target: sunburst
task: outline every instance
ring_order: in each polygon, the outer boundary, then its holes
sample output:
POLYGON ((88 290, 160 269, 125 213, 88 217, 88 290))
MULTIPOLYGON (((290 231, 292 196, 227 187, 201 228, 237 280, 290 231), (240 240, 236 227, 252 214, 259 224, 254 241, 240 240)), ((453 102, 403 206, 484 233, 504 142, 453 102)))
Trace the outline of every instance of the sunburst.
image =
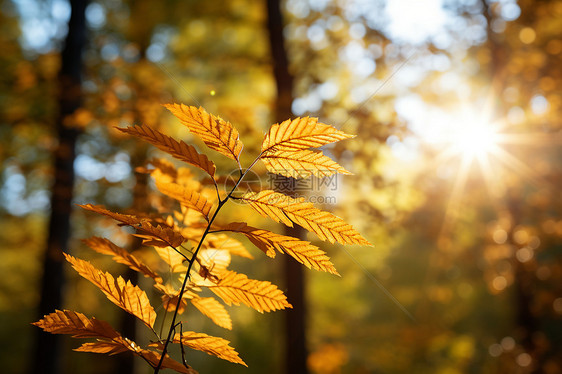
POLYGON ((441 123, 435 125, 439 135, 432 134, 431 144, 439 151, 429 167, 435 168, 445 165, 458 165, 453 182, 441 232, 440 239, 446 238, 448 233, 460 212, 464 194, 469 178, 480 178, 485 185, 491 198, 490 203, 499 211, 503 209, 503 198, 505 188, 503 176, 508 172, 514 173, 520 177, 538 186, 544 186, 545 182, 541 180, 537 172, 530 167, 527 162, 509 151, 515 146, 538 146, 542 147, 560 143, 560 139, 536 133, 516 133, 510 132, 510 124, 508 120, 494 118, 493 101, 490 97, 483 105, 465 105, 440 117, 441 123), (474 174, 476 168, 479 169, 479 174, 474 174))

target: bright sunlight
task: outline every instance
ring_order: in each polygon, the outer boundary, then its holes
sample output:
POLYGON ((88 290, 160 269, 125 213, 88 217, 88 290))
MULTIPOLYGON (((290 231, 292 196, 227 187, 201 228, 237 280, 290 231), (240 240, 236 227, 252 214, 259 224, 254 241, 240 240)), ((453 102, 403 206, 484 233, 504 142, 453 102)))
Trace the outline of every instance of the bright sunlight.
POLYGON ((452 116, 461 120, 455 125, 456 131, 450 138, 450 147, 457 152, 461 157, 471 159, 477 159, 481 160, 498 148, 498 126, 490 122, 489 118, 485 115, 477 114, 474 110, 468 109, 452 116))

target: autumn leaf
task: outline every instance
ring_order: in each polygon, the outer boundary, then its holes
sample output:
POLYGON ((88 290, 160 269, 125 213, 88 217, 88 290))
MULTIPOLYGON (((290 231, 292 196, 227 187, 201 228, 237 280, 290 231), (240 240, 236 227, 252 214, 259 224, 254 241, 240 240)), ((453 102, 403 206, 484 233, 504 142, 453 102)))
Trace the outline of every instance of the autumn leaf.
POLYGON ((218 296, 228 305, 239 305, 242 303, 260 312, 268 312, 288 308, 292 308, 283 292, 274 285, 267 281, 261 281, 248 279, 246 275, 232 271, 228 271, 222 274, 221 278, 216 284, 207 286, 210 290, 218 296))
POLYGON ((199 168, 209 174, 213 179, 216 168, 214 163, 208 159, 206 155, 198 153, 194 146, 189 145, 182 141, 178 141, 156 130, 144 125, 139 125, 126 128, 116 128, 119 130, 147 141, 161 150, 171 155, 177 159, 183 161, 199 168))
MULTIPOLYGON (((161 354, 151 350, 143 349, 133 342, 126 338, 122 338, 111 341, 103 341, 105 340, 89 343, 85 343, 74 351, 97 353, 105 353, 114 354, 129 351, 150 363, 152 367, 156 367, 160 363, 161 354)), ((166 354, 162 362, 161 368, 165 369, 168 368, 184 374, 199 374, 189 366, 185 366, 174 360, 166 354)))
POLYGON ((262 144, 262 154, 274 153, 281 151, 296 151, 311 148, 316 148, 326 144, 354 137, 336 129, 329 125, 319 123, 317 118, 304 117, 285 121, 280 124, 276 124, 271 127, 265 137, 262 144))
POLYGON ((231 254, 250 259, 253 259, 253 257, 244 246, 241 242, 228 236, 224 234, 208 234, 204 243, 205 248, 223 249, 228 250, 231 254))
POLYGON ((308 268, 324 271, 337 275, 339 275, 326 253, 308 242, 294 237, 281 235, 265 230, 252 227, 244 223, 232 223, 220 229, 242 233, 255 245, 270 257, 275 257, 275 250, 286 253, 308 268))
POLYGON ((316 208, 309 202, 305 202, 304 198, 295 199, 283 194, 270 190, 264 190, 258 193, 249 192, 242 196, 241 200, 245 201, 260 214, 265 217, 269 217, 278 222, 282 222, 286 225, 293 227, 293 222, 318 235, 320 239, 329 241, 332 243, 338 242, 344 244, 350 244, 371 245, 368 241, 361 236, 355 229, 340 218, 332 214, 316 208))
POLYGON ((188 268, 182 263, 185 261, 185 257, 181 255, 178 251, 170 247, 158 247, 154 248, 157 253, 162 260, 169 266, 172 273, 185 272, 188 268))
POLYGON ((115 354, 128 351, 134 342, 124 338, 106 322, 94 318, 88 319, 84 314, 67 310, 62 311, 56 310, 55 312, 44 316, 44 318, 39 321, 32 324, 37 326, 48 332, 55 334, 68 334, 75 338, 102 338, 94 343, 86 343, 75 351, 103 353, 115 354))
POLYGON ((204 315, 210 318, 213 322, 219 326, 227 329, 232 331, 232 322, 229 314, 223 305, 218 302, 217 300, 211 297, 195 297, 191 299, 191 303, 204 315))
MULTIPOLYGON (((163 293, 162 298, 163 307, 169 312, 178 309, 178 314, 183 314, 187 305, 187 300, 197 297, 197 294, 188 289, 183 292, 181 303, 180 301, 178 305, 180 291, 176 289, 168 284, 165 285, 158 283, 153 286, 162 293, 163 293)), ((198 291, 202 291, 199 288, 198 291)))
POLYGON ((107 239, 98 237, 92 237, 92 238, 83 240, 84 243, 97 252, 102 254, 111 255, 116 262, 123 264, 136 271, 141 273, 145 276, 154 279, 157 283, 161 283, 163 281, 161 277, 138 259, 123 248, 116 245, 107 239))
POLYGON ((89 319, 84 314, 68 310, 58 310, 45 316, 39 321, 32 324, 41 328, 45 331, 55 334, 69 334, 76 338, 88 338, 97 337, 112 339, 120 337, 120 334, 116 331, 106 322, 95 318, 89 319))
POLYGON ((126 281, 120 276, 116 279, 109 273, 100 270, 96 268, 88 262, 74 257, 65 253, 66 258, 80 275, 91 282, 97 287, 106 295, 108 299, 121 308, 136 317, 149 327, 152 328, 157 315, 150 303, 148 297, 145 292, 138 287, 133 285, 130 281, 126 281))
POLYGON ((74 351, 96 353, 113 355, 121 353, 126 352, 132 351, 127 341, 122 338, 109 341, 110 340, 102 340, 100 339, 95 342, 84 343, 78 348, 74 349, 74 351))
POLYGON ((159 179, 155 179, 157 189, 164 194, 180 202, 181 204, 193 209, 202 214, 207 221, 209 220, 209 214, 212 204, 208 203, 207 199, 196 191, 190 188, 182 186, 178 184, 170 182, 163 182, 159 179))
MULTIPOLYGON (((247 366, 234 349, 229 345, 229 341, 222 338, 210 336, 206 334, 189 331, 182 334, 176 334, 173 339, 173 342, 178 344, 181 342, 183 345, 193 349, 198 350, 225 360, 247 366)), ((151 343, 150 347, 157 347, 161 349, 161 343, 151 343)))
POLYGON ((198 259, 203 267, 204 266, 210 270, 212 274, 220 275, 224 271, 225 271, 230 264, 231 260, 231 256, 229 251, 225 249, 206 248, 200 250, 198 255, 198 259))
MULTIPOLYGON (((166 354, 162 362, 161 368, 165 369, 168 368, 184 374, 198 374, 198 372, 193 369, 189 366, 187 367, 171 358, 166 354)), ((142 349, 137 352, 137 354, 150 363, 152 367, 156 367, 159 363, 161 358, 161 354, 150 350, 142 349)))
POLYGON ((155 225, 148 219, 109 211, 102 206, 98 206, 90 204, 83 205, 79 205, 81 208, 105 215, 125 224, 133 227, 140 232, 134 235, 149 240, 144 243, 147 245, 153 245, 165 247, 169 246, 176 247, 180 246, 185 240, 182 235, 171 228, 162 224, 155 225))
POLYGON ((231 123, 226 121, 221 118, 208 113, 202 108, 198 108, 181 104, 167 104, 163 105, 186 126, 187 126, 192 133, 200 137, 208 147, 219 152, 228 157, 239 162, 239 157, 243 147, 242 143, 239 139, 239 132, 233 127, 231 123))
POLYGON ((307 178, 313 175, 317 177, 323 177, 332 175, 336 173, 351 175, 352 174, 340 165, 328 157, 323 155, 321 151, 307 150, 299 150, 297 151, 280 151, 271 153, 267 153, 261 157, 268 171, 288 177, 299 178, 307 178))

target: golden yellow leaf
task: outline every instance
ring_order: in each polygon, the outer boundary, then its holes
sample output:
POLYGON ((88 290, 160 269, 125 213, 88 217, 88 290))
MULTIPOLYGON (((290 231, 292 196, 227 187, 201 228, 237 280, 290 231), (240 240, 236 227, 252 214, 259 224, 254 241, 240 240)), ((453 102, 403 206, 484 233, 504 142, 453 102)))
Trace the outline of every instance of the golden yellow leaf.
MULTIPOLYGON (((178 344, 181 342, 183 345, 193 349, 198 350, 225 360, 247 366, 234 349, 229 345, 229 341, 219 337, 214 337, 206 334, 189 331, 182 334, 176 334, 173 339, 173 342, 178 344)), ((162 349, 162 343, 153 343, 148 346, 162 349)))
POLYGON ((162 182, 158 179, 155 178, 156 186, 160 192, 178 201, 182 204, 197 211, 203 215, 206 220, 209 220, 209 214, 212 204, 207 201, 207 199, 196 191, 187 187, 182 186, 178 184, 170 182, 168 183, 162 182))
POLYGON ((238 131, 233 127, 231 123, 206 112, 202 107, 198 108, 181 104, 168 104, 164 106, 186 126, 187 126, 192 133, 200 137, 209 148, 217 151, 238 162, 243 146, 240 140, 238 131))
POLYGON ((112 339, 120 337, 120 334, 116 331, 106 322, 95 318, 89 319, 84 314, 68 310, 57 311, 44 316, 44 318, 32 324, 41 328, 45 331, 55 334, 70 334, 76 338, 103 338, 112 339))
POLYGON ((309 269, 312 268, 334 274, 339 275, 326 253, 308 242, 294 237, 277 234, 269 231, 249 226, 244 223, 232 223, 220 229, 242 233, 255 245, 270 257, 275 257, 275 248, 282 253, 287 253, 309 269))
POLYGON ((252 208, 265 217, 269 217, 278 222, 282 222, 287 225, 293 227, 293 222, 318 235, 320 239, 329 241, 332 243, 338 242, 344 244, 350 244, 371 245, 368 241, 361 236, 355 229, 340 218, 332 214, 316 208, 310 203, 304 201, 304 198, 295 199, 283 194, 270 190, 264 190, 258 193, 248 192, 241 199, 249 203, 252 208))
POLYGON ((330 158, 324 155, 321 151, 309 150, 298 150, 296 151, 282 151, 267 153, 261 158, 268 170, 273 173, 280 174, 284 176, 296 178, 307 178, 313 175, 317 177, 323 177, 332 175, 336 173, 345 174, 352 174, 330 158))
POLYGON ((118 221, 135 228, 139 233, 135 234, 136 236, 149 239, 149 241, 144 244, 167 247, 168 246, 177 247, 181 245, 185 240, 182 235, 163 223, 154 225, 149 219, 137 217, 133 215, 128 215, 109 211, 102 206, 98 206, 90 204, 86 204, 84 205, 77 205, 84 209, 108 216, 118 221))
POLYGON ((216 324, 221 327, 231 330, 232 328, 232 322, 230 317, 225 307, 221 304, 215 299, 211 297, 207 297, 203 298, 199 297, 195 297, 191 299, 191 303, 203 314, 208 317, 216 324))
POLYGON ((272 153, 280 151, 294 151, 320 147, 320 146, 345 139, 351 138, 355 137, 340 131, 329 125, 319 123, 317 118, 304 117, 285 121, 280 124, 276 124, 271 127, 265 137, 262 144, 262 154, 272 153))
MULTIPOLYGON (((111 355, 123 352, 129 351, 147 361, 154 367, 158 365, 161 357, 160 353, 151 350, 143 349, 134 342, 129 340, 129 339, 121 337, 110 341, 102 340, 89 343, 85 343, 74 351, 97 353, 108 353, 111 355)), ((189 366, 185 366, 174 360, 166 354, 162 363, 161 368, 164 369, 168 368, 180 373, 189 374, 199 374, 189 366)))
POLYGON ((246 275, 237 273, 232 271, 227 271, 222 274, 220 279, 216 284, 207 286, 210 290, 218 296, 228 305, 239 305, 242 303, 260 312, 267 312, 293 307, 287 301, 287 299, 283 292, 270 282, 248 279, 246 275))
POLYGON ((172 273, 185 272, 187 268, 183 263, 186 259, 174 249, 170 247, 159 247, 154 248, 157 253, 162 260, 169 266, 172 273))
POLYGON ((208 234, 204 243, 206 248, 224 249, 229 251, 231 254, 246 258, 253 259, 253 257, 244 246, 241 242, 228 236, 224 234, 208 234))
MULTIPOLYGON (((176 361, 171 358, 166 354, 164 357, 161 368, 165 369, 168 368, 184 374, 198 374, 198 372, 193 369, 189 366, 187 367, 176 361)), ((135 352, 150 363, 152 367, 156 367, 160 360, 161 354, 151 350, 141 349, 135 352)))
POLYGON ((186 300, 198 297, 196 293, 193 292, 189 289, 185 290, 182 296, 182 299, 178 307, 178 302, 179 296, 180 291, 167 284, 167 285, 157 283, 154 286, 157 290, 163 293, 162 298, 163 306, 168 312, 173 311, 178 308, 178 313, 181 314, 185 311, 187 304, 186 300))
POLYGON ((58 310, 53 313, 44 316, 44 318, 33 324, 41 328, 45 331, 55 334, 70 334, 75 338, 98 338, 98 341, 91 343, 85 343, 75 351, 115 354, 132 350, 137 346, 133 341, 123 337, 106 322, 93 318, 89 319, 84 315, 77 312, 66 310, 62 311, 58 310))
POLYGON ((133 255, 123 248, 116 245, 108 239, 97 237, 93 237, 88 239, 83 240, 84 243, 97 252, 102 254, 111 255, 116 262, 123 264, 136 271, 141 273, 145 276, 154 279, 156 282, 161 283, 162 279, 159 275, 152 270, 133 255))
POLYGON ((126 341, 125 342, 122 338, 109 341, 107 340, 98 340, 95 342, 84 343, 78 348, 74 349, 74 351, 96 353, 113 355, 121 353, 126 352, 132 351, 126 341))
POLYGON ((126 281, 120 276, 116 279, 109 273, 100 270, 96 268, 88 262, 74 257, 65 253, 66 258, 80 275, 91 282, 103 292, 111 302, 138 318, 149 327, 152 328, 157 315, 150 303, 148 297, 145 292, 138 287, 133 285, 130 281, 126 281))
POLYGON ((204 171, 213 177, 216 169, 215 164, 208 159, 206 155, 198 153, 194 147, 182 141, 178 141, 156 130, 144 125, 138 125, 125 128, 117 128, 118 130, 143 139, 165 152, 180 160, 197 167, 204 171))
POLYGON ((231 260, 231 256, 229 251, 225 249, 206 248, 199 250, 198 259, 200 264, 210 270, 212 274, 218 275, 227 269, 230 264, 231 260))

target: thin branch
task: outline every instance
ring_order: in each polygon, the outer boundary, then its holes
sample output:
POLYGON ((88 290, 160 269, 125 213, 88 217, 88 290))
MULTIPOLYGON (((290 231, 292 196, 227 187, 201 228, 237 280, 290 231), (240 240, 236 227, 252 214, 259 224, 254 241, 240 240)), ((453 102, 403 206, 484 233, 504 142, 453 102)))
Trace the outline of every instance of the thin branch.
POLYGON ((180 323, 180 345, 181 349, 182 361, 183 365, 187 368, 189 368, 189 365, 187 364, 185 350, 181 337, 183 336, 183 325, 184 324, 180 323))
POLYGON ((194 263, 205 239, 210 230, 211 226, 218 214, 218 213, 222 207, 231 197, 233 193, 246 175, 262 156, 263 151, 251 164, 243 173, 241 167, 240 170, 241 174, 238 180, 234 186, 223 200, 219 200, 218 206, 210 220, 204 232, 192 257, 189 262, 179 295, 178 300, 166 341, 165 341, 160 360, 153 374, 158 374, 162 365, 168 346, 171 341, 172 335, 175 329, 176 319, 178 314, 179 306, 186 288, 187 283, 190 278, 190 273, 194 263))

